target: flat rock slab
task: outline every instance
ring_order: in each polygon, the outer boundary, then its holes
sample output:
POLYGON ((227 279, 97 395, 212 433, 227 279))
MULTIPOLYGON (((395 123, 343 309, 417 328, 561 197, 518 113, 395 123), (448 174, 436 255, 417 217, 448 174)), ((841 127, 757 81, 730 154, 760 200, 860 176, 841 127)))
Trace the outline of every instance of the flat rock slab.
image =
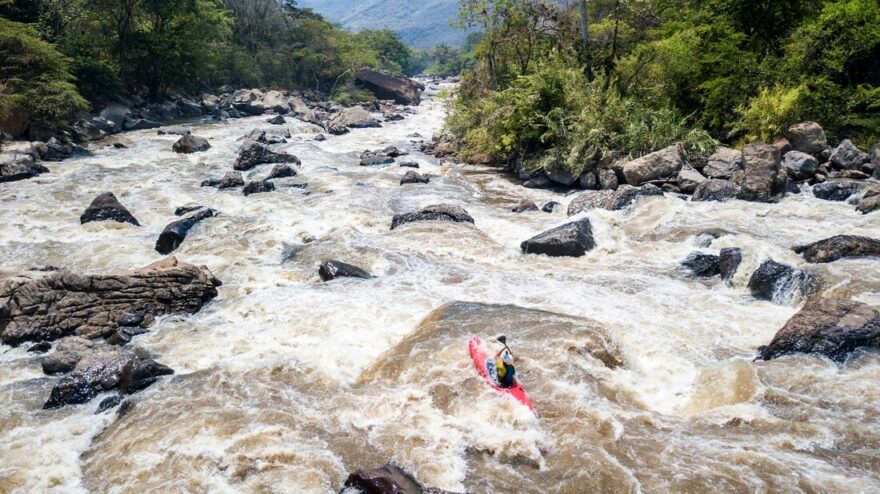
POLYGON ((423 221, 444 221, 462 223, 469 223, 473 224, 474 220, 464 208, 458 205, 446 204, 428 205, 419 211, 394 215, 392 220, 391 229, 393 230, 402 225, 407 223, 423 221))
POLYGON ((45 273, 36 278, 18 277, 0 281, 0 340, 7 345, 16 345, 28 341, 49 341, 68 335, 78 335, 92 338, 111 336, 116 330, 120 319, 124 314, 157 315, 181 312, 194 314, 206 303, 217 296, 217 287, 222 285, 207 268, 180 262, 175 257, 170 257, 140 269, 103 275, 80 275, 64 271, 45 273))
POLYGON ((812 263, 828 263, 844 258, 851 258, 880 256, 880 240, 862 236, 846 235, 839 235, 808 244, 792 248, 797 253, 802 254, 805 260, 812 263))

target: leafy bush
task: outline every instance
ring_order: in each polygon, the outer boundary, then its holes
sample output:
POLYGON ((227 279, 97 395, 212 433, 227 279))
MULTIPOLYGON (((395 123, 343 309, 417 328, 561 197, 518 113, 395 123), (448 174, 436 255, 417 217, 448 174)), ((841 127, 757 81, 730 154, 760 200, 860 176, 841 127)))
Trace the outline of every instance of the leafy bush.
POLYGON ((806 112, 804 108, 806 88, 804 86, 788 87, 778 85, 771 88, 763 88, 757 96, 753 98, 745 105, 738 110, 742 117, 740 127, 745 133, 745 138, 747 142, 759 141, 768 142, 775 137, 781 135, 789 127, 797 122, 805 120, 806 112))
POLYGON ((43 125, 54 126, 64 124, 77 112, 89 108, 88 103, 77 91, 73 83, 73 77, 68 70, 68 60, 57 51, 54 46, 39 39, 34 31, 26 25, 10 21, 0 17, 0 80, 4 81, 0 95, 0 115, 23 110, 31 115, 31 120, 43 125))

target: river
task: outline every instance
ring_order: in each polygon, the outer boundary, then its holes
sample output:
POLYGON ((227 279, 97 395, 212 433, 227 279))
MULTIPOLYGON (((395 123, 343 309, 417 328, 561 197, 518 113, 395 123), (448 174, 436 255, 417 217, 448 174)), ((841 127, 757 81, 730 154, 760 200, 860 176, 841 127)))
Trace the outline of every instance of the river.
MULTIPOLYGON (((467 492, 878 492, 880 483, 880 355, 867 353, 842 366, 810 355, 753 363, 756 347, 767 343, 804 301, 779 304, 752 299, 746 287, 749 274, 766 258, 818 271, 821 291, 880 306, 880 271, 870 258, 809 266, 789 248, 837 234, 880 236, 880 216, 856 213, 851 205, 818 200, 809 194, 787 196, 780 204, 690 202, 671 195, 644 199, 626 211, 588 211, 598 246, 580 259, 522 255, 519 242, 569 220, 564 210, 572 195, 523 188, 492 168, 441 162, 418 151, 418 142, 441 128, 446 108, 432 92, 407 119, 314 142, 317 127, 288 118, 291 142, 276 146, 301 158, 300 176, 277 181, 276 192, 248 196, 198 185, 231 169, 241 137, 253 128, 275 128, 258 117, 195 125, 192 132, 212 142, 207 152, 179 156, 170 149, 178 136, 138 130, 92 146, 93 155, 47 164, 52 172, 27 181, 0 184, 0 270, 16 271, 49 264, 85 274, 140 267, 162 258, 152 247, 177 206, 202 203, 222 213, 197 225, 174 255, 187 262, 207 266, 224 283, 217 298, 195 315, 169 315, 132 341, 177 372, 131 398, 134 407, 126 415, 94 414, 101 399, 52 411, 41 410, 54 380, 41 374, 40 357, 19 348, 0 346, 0 492, 338 492, 349 472, 395 460, 429 486, 467 492), (503 332, 518 358, 517 373, 536 405, 538 416, 484 385, 466 352, 469 333, 490 339, 503 332), (745 259, 731 285, 688 277, 679 264, 694 249, 715 253, 722 247, 742 247, 745 259), (398 145, 432 177, 429 185, 398 185, 405 167, 359 167, 360 151, 398 145), (475 225, 429 222, 389 229, 392 215, 437 203, 460 204, 475 218, 475 225), (80 225, 79 216, 95 195, 112 190, 143 227, 104 222, 80 225), (361 266, 375 277, 319 282, 317 266, 330 257, 361 266), (509 211, 524 198, 563 203, 554 213, 509 211), (697 247, 699 234, 708 230, 725 232, 708 247, 697 247)), ((263 165, 253 173, 263 177, 272 165, 263 165)))

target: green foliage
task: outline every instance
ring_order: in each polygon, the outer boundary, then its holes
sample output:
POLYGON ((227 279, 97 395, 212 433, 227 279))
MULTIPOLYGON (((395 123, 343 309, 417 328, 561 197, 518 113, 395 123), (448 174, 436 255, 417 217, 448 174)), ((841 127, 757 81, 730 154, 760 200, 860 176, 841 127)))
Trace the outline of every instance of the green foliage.
POLYGON ((558 157, 571 175, 576 176, 599 161, 616 157, 639 156, 678 142, 684 142, 691 153, 705 154, 714 150, 718 143, 704 131, 691 128, 678 112, 670 108, 651 109, 635 98, 621 95, 612 82, 602 77, 588 82, 581 70, 567 67, 557 62, 540 65, 534 73, 520 77, 508 88, 477 98, 463 93, 454 101, 448 121, 448 129, 462 139, 464 158, 487 155, 499 162, 540 153, 558 157))
POLYGON ((49 126, 63 125, 77 112, 88 108, 88 104, 78 93, 73 83, 73 78, 68 69, 68 60, 50 44, 38 38, 35 31, 26 25, 0 18, 0 81, 3 81, 0 90, 0 114, 24 111, 30 114, 32 121, 49 126))
POLYGON ((760 141, 767 142, 783 133, 788 127, 804 119, 805 112, 805 94, 808 90, 803 86, 793 87, 775 86, 771 88, 762 88, 757 96, 751 99, 748 104, 739 110, 742 116, 742 129, 746 134, 744 138, 748 141, 760 141))
POLYGON ((419 68, 413 64, 415 63, 413 50, 403 42, 398 34, 388 28, 381 30, 363 30, 355 35, 355 39, 363 43, 370 48, 377 54, 383 68, 392 72, 403 73, 407 75, 415 75, 419 68))

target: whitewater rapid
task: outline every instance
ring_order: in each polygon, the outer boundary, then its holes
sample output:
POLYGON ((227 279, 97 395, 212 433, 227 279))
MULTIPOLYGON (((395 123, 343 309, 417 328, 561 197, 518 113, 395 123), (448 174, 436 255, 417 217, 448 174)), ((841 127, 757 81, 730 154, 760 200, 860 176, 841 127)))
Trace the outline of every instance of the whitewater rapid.
MULTIPOLYGON (((783 305, 752 299, 745 286, 752 271, 766 258, 818 271, 821 292, 880 306, 880 271, 874 258, 808 266, 790 247, 841 233, 880 237, 880 216, 858 214, 851 205, 818 200, 808 193, 787 196, 779 204, 690 202, 671 195, 643 200, 627 211, 588 211, 598 247, 579 259, 521 255, 519 242, 569 220, 564 208, 572 196, 553 191, 525 189, 492 168, 441 162, 417 150, 443 123, 445 105, 430 89, 426 101, 404 120, 315 142, 318 127, 288 118, 289 143, 275 146, 301 159, 299 176, 276 181, 276 192, 248 196, 198 185, 231 169, 242 136, 254 128, 278 129, 259 117, 193 125, 190 130, 212 143, 208 152, 180 156, 170 149, 178 136, 146 131, 128 132, 92 146, 93 155, 47 164, 50 172, 29 181, 0 184, 0 272, 54 265, 83 274, 141 267, 162 258, 152 247, 177 207, 200 203, 221 213, 195 227, 174 255, 185 262, 207 266, 224 283, 217 298, 196 314, 166 316, 131 343, 149 351, 176 374, 131 397, 135 407, 125 415, 94 414, 101 399, 51 412, 41 408, 55 379, 42 375, 39 356, 20 348, 0 347, 0 492, 337 492, 349 472, 395 460, 429 486, 472 492, 877 492, 880 480, 880 356, 870 352, 842 367, 812 355, 753 363, 754 355, 797 310, 802 300, 783 305), (481 384, 467 356, 467 331, 488 339, 505 332, 519 358, 518 373, 539 411, 540 418, 481 384), (679 264, 694 249, 715 253, 722 247, 741 247, 745 257, 732 284, 690 278, 679 264), (361 151, 397 145, 432 178, 428 185, 398 185, 406 167, 359 167, 361 151), (461 204, 476 224, 416 223, 390 231, 391 216, 437 203, 461 204), (111 190, 144 226, 79 222, 79 216, 95 195, 111 190), (366 268, 375 278, 319 282, 317 265, 332 258, 366 268), (509 211, 523 199, 561 202, 555 213, 509 211), (697 247, 700 232, 725 232, 708 247, 697 247), (595 356, 599 346, 614 355, 615 365, 595 356)), ((272 164, 244 174, 265 177, 272 164)))

